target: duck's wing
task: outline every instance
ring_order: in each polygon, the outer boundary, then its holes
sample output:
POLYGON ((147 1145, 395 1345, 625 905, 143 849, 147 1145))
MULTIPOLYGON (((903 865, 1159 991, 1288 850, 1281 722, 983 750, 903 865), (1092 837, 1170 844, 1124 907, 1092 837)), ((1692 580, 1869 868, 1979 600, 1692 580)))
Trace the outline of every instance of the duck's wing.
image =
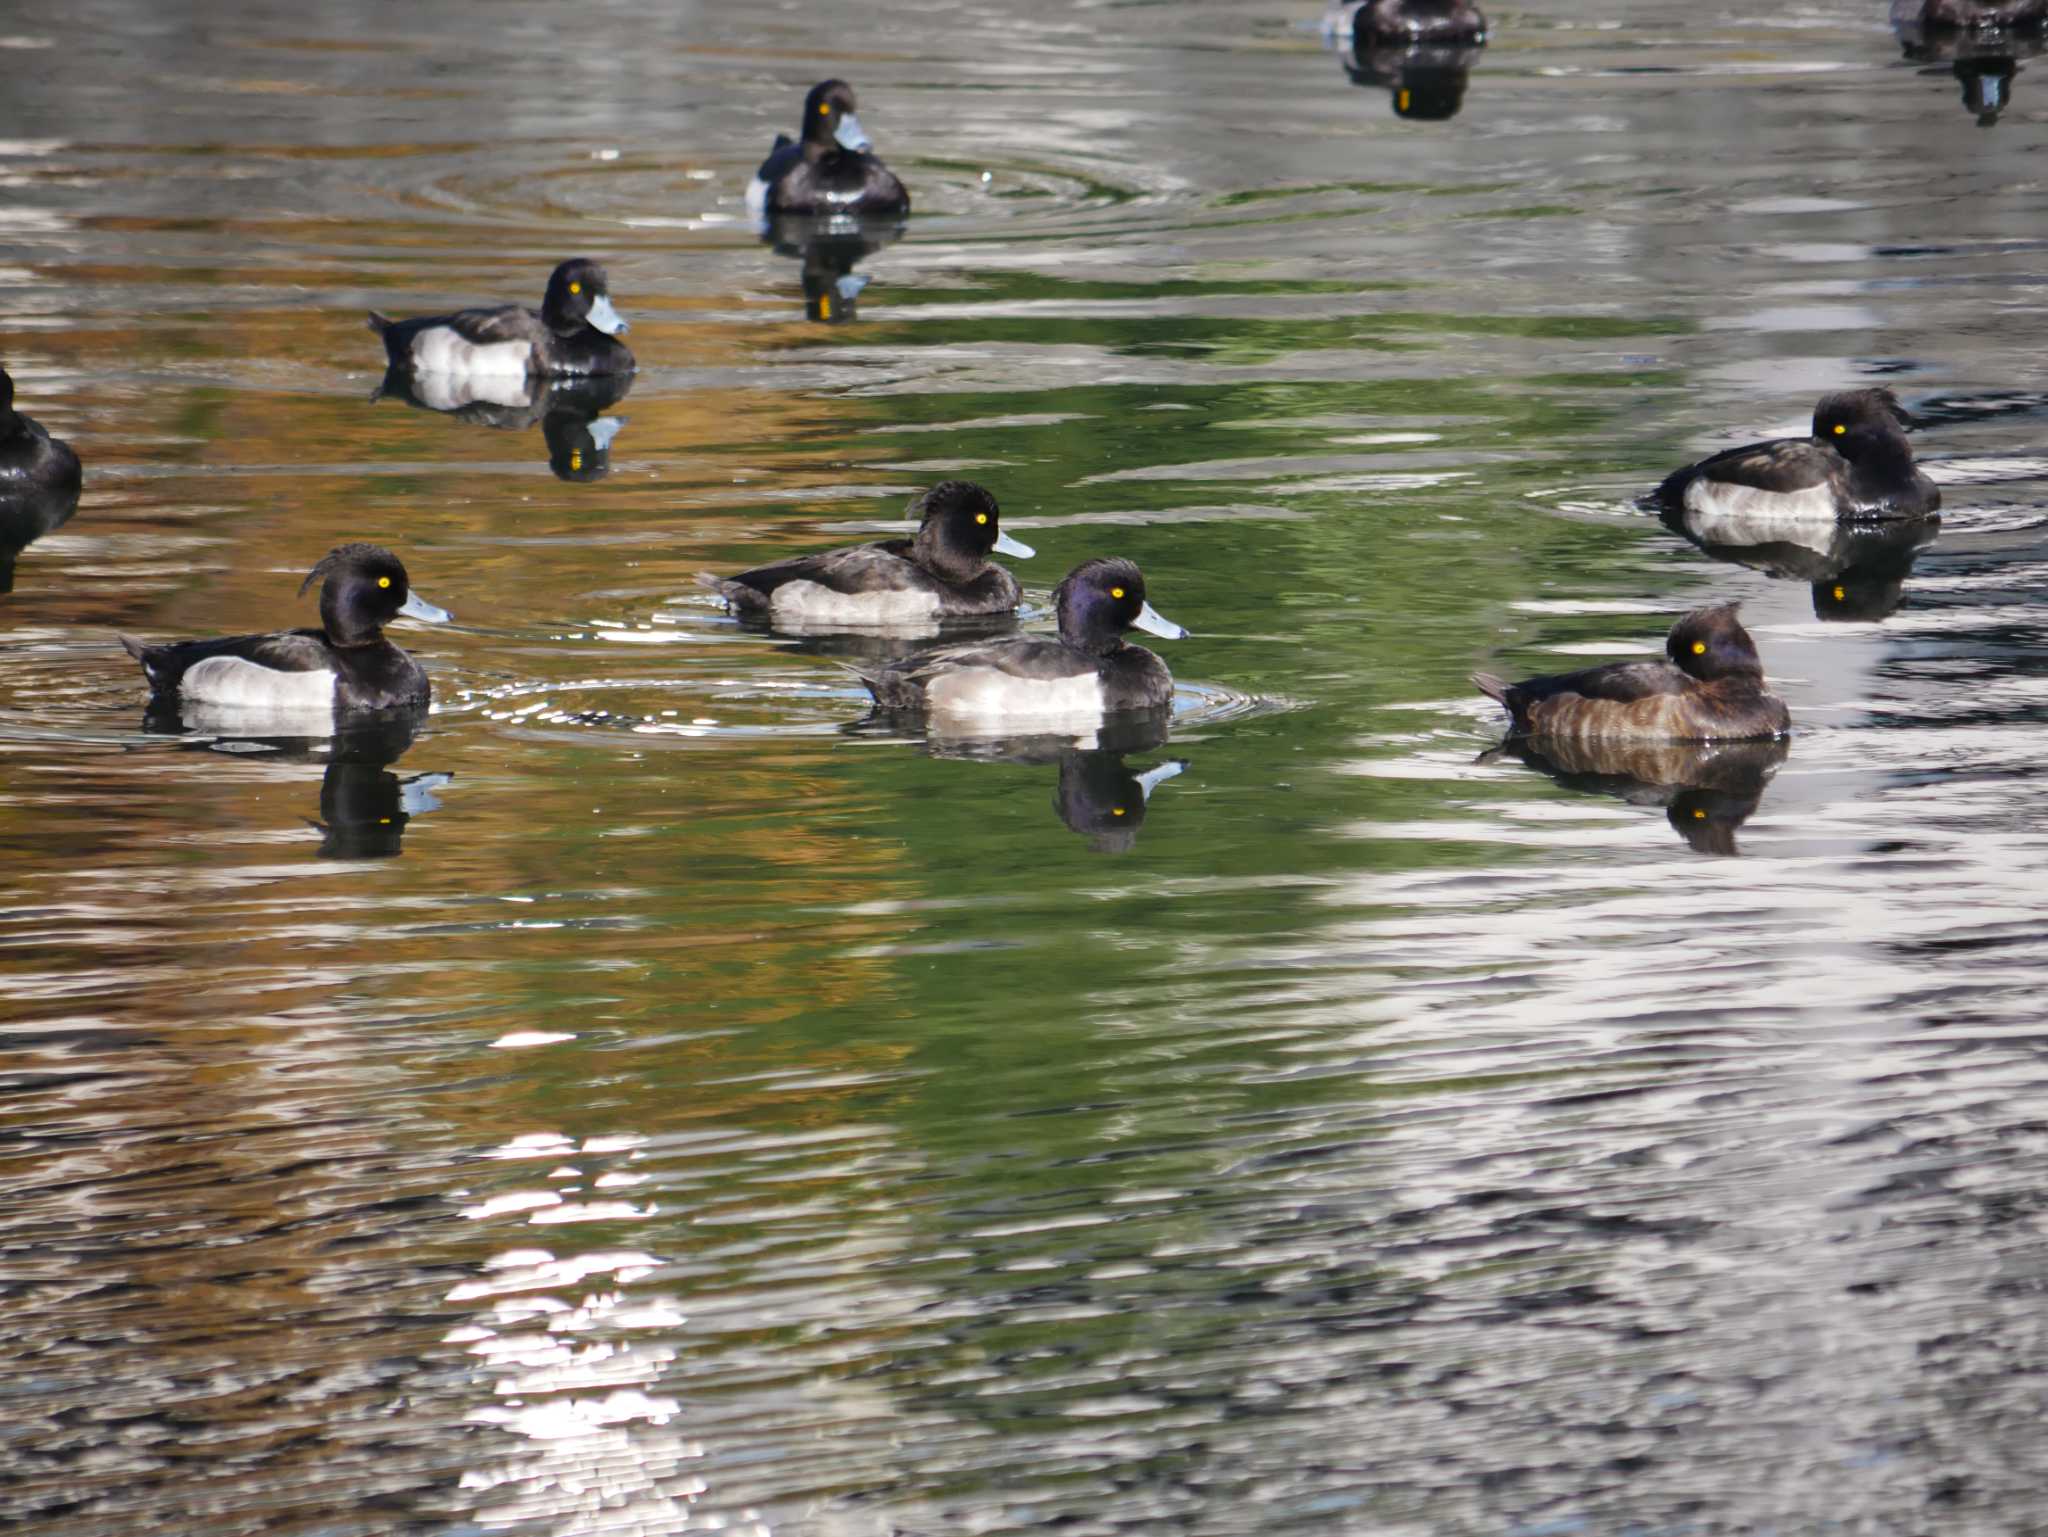
POLYGON ((1533 678, 1510 686, 1509 697, 1525 706, 1563 695, 1574 695, 1583 699, 1625 703, 1683 692, 1692 682, 1677 668, 1666 661, 1636 661, 1609 663, 1569 673, 1533 678))
POLYGON ((510 342, 531 344, 542 340, 549 334, 537 311, 518 305, 504 305, 467 309, 441 319, 441 323, 472 344, 486 346, 510 342))
POLYGON ((374 315, 371 327, 380 331, 391 364, 402 368, 435 370, 454 366, 444 342, 449 334, 476 348, 507 346, 523 363, 533 347, 549 335, 537 312, 519 305, 472 308, 447 314, 392 321, 374 315))
POLYGON ((928 687, 938 679, 972 673, 985 673, 1032 683, 1054 683, 1098 673, 1097 660, 1046 636, 1016 636, 944 646, 920 652, 873 672, 858 672, 880 705, 889 709, 920 709, 926 704, 928 687))
POLYGON ((334 665, 332 650, 323 631, 305 628, 298 630, 149 645, 124 634, 118 637, 125 649, 140 662, 153 689, 174 690, 189 669, 201 662, 221 658, 243 661, 275 672, 288 673, 331 671, 334 665))
POLYGON ((724 596, 741 613, 766 613, 777 590, 794 582, 806 582, 842 595, 931 589, 934 579, 908 559, 910 541, 896 540, 787 558, 723 578, 700 572, 698 583, 724 596))
POLYGON ((1749 444, 1726 450, 1671 474, 1659 487, 1654 498, 1667 507, 1684 507, 1688 489, 1702 481, 1790 495, 1825 485, 1847 463, 1833 448, 1812 439, 1786 438, 1749 444))
POLYGON ((802 150, 799 143, 786 134, 778 134, 769 154, 756 172, 756 180, 771 185, 781 178, 790 168, 802 159, 802 150))

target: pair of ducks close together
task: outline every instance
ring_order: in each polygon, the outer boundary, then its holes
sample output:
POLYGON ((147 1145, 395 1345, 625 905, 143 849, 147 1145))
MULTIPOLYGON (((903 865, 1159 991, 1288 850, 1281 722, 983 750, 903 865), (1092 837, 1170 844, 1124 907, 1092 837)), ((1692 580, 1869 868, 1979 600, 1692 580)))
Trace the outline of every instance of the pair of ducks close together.
MULTIPOLYGON (((1001 730, 1163 708, 1171 702, 1171 676, 1156 654, 1122 639, 1133 627, 1172 639, 1188 633, 1149 606, 1143 576, 1132 562, 1115 558, 1084 561, 1054 591, 1058 636, 1008 636, 922 651, 861 676, 881 708, 937 717, 958 728, 1001 730)), ((382 624, 401 615, 441 622, 449 616, 412 595, 403 565, 377 546, 346 545, 330 553, 306 580, 324 576, 321 628, 147 647, 123 636, 155 690, 234 707, 287 702, 349 711, 424 704, 429 685, 418 664, 382 636, 382 624)), ((1001 531, 996 500, 972 482, 944 482, 911 504, 922 516, 915 536, 786 559, 729 577, 699 576, 739 614, 782 624, 865 626, 1012 613, 1020 598, 1018 583, 990 555, 1031 553, 1001 531)), ((1474 683, 1508 710, 1516 733, 1567 740, 1730 741, 1776 737, 1790 728, 1787 707, 1766 689, 1756 647, 1729 604, 1688 612, 1668 632, 1664 661, 1614 663, 1510 685, 1483 673, 1474 683)), ((1939 509, 1939 492, 1913 462, 1902 411, 1887 389, 1829 394, 1816 407, 1812 435, 1734 448, 1676 472, 1656 490, 1654 500, 1686 511, 1801 520, 1924 517, 1939 509)))

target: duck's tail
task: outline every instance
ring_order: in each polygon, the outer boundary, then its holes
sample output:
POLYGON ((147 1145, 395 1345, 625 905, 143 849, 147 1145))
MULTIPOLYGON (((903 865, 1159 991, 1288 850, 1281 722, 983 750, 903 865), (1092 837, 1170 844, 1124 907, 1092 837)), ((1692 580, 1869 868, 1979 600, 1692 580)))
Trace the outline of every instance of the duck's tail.
POLYGON ((1512 712, 1508 697, 1510 686, 1497 676, 1489 673, 1481 672, 1471 675, 1470 682, 1481 692, 1512 712))
POLYGON ((384 335, 395 322, 389 317, 377 311, 372 310, 367 315, 367 329, 380 336, 384 335))
POLYGON ((125 650, 141 664, 147 680, 153 687, 158 686, 159 674, 152 653, 156 649, 127 634, 117 632, 117 638, 125 650))
POLYGON ((770 602, 765 595, 741 583, 720 577, 710 571, 699 571, 694 578, 699 586, 724 598, 734 612, 741 614, 766 614, 770 602))

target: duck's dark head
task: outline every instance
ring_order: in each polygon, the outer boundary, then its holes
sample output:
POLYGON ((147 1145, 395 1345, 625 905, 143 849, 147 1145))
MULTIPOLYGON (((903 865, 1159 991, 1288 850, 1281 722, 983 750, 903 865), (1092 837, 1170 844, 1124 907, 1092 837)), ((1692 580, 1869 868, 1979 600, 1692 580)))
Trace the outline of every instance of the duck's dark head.
POLYGON ((1097 558, 1075 567, 1055 590, 1053 595, 1061 640, 1091 654, 1108 654, 1122 645, 1122 634, 1133 627, 1167 639, 1185 638, 1189 631, 1162 616, 1147 603, 1144 577, 1133 562, 1120 558, 1097 558))
POLYGON ((573 334, 587 324, 605 335, 618 336, 631 329, 610 302, 608 278, 603 267, 592 259, 578 258, 561 262, 552 273, 542 305, 542 322, 559 335, 573 334))
POLYGON ((857 119, 855 94, 852 87, 843 80, 829 79, 814 86, 806 96, 801 139, 807 150, 822 153, 835 148, 856 152, 867 151, 872 145, 857 119))
POLYGON ((379 639, 383 625, 400 616, 432 623, 448 623, 452 615, 412 593, 403 563, 384 548, 366 543, 352 543, 332 549, 308 574, 299 591, 302 597, 316 580, 324 579, 319 602, 323 626, 330 642, 337 646, 368 645, 379 639))
POLYGON ((1763 668, 1754 642, 1737 618, 1737 603, 1696 609, 1679 618, 1667 635, 1666 650, 1668 658, 1687 675, 1704 682, 1735 678, 1761 679, 1763 668))
POLYGON ((1910 451, 1903 436, 1913 422, 1890 389, 1880 387, 1832 393, 1822 397, 1814 409, 1813 437, 1834 447, 1852 462, 1872 450, 1910 451))
POLYGON ((995 498, 982 486, 968 481, 944 481, 920 495, 909 508, 922 519, 913 543, 919 564, 953 582, 970 580, 986 566, 990 553, 999 552, 1025 559, 1036 553, 1030 547, 1001 532, 999 511, 995 498))

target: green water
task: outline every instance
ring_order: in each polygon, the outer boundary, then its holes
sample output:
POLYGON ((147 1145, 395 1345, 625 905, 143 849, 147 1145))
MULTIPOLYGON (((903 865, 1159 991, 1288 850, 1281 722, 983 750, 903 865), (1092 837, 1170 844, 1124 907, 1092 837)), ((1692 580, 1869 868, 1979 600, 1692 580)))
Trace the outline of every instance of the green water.
POLYGON ((2014 1532, 2031 1520, 2039 1385, 2042 681, 2037 82, 2025 61, 1989 131, 1862 5, 1766 16, 1669 4, 1501 13, 1451 121, 1403 122, 1285 5, 490 7, 153 7, 112 0, 1 27, 16 111, 0 156, 0 309, 19 405, 78 446, 88 477, 76 515, 23 550, 0 608, 0 1205, 0 1509, 48 1532, 1471 1532, 2014 1532), (1170 738, 1116 753, 931 742, 869 724, 847 645, 740 629, 693 577, 894 531, 917 490, 954 475, 986 483, 1037 558, 1016 564, 1033 628, 1073 563, 1126 554, 1189 640, 1160 644, 1179 686, 1170 738), (453 629, 394 628, 432 673, 437 712, 389 767, 337 767, 326 747, 144 731, 141 678, 113 641, 310 623, 300 575, 344 539, 389 543, 453 629), (1466 679, 1653 652, 1679 609, 1737 598, 1799 732, 1760 792, 1713 801, 1711 840, 1662 794, 1570 783, 1491 754, 1501 722, 1466 679), (1800 428, 1823 389, 1886 382, 1916 411, 1946 517, 1864 620, 1816 612, 1825 552, 1715 562, 1630 503, 1669 469, 1725 443, 1800 428), (538 423, 496 429, 371 397, 382 367, 361 316, 524 298, 569 254, 602 258, 640 362, 600 479, 558 480, 538 423), (841 326, 808 322, 800 268, 745 228, 740 190, 810 82, 836 71, 918 206, 841 326))

